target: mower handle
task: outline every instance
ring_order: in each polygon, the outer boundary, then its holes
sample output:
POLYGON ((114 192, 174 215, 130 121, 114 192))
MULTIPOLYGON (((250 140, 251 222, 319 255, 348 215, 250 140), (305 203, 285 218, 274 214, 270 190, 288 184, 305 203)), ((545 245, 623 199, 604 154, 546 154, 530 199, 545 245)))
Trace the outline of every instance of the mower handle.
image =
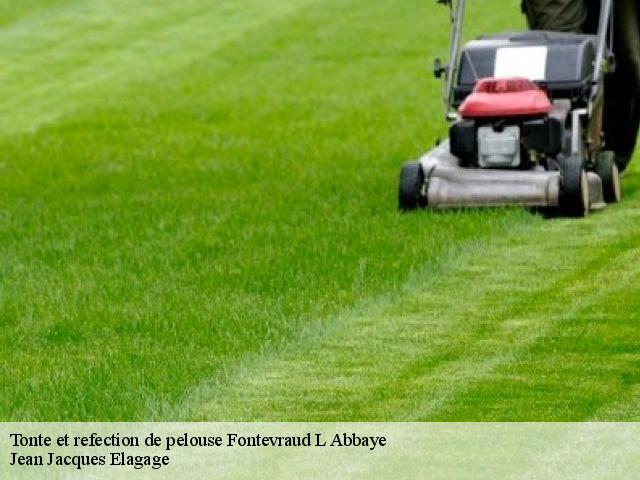
MULTIPOLYGON (((444 66, 440 65, 441 74, 444 74, 446 82, 444 97, 446 119, 448 120, 453 116, 454 118, 456 114, 451 112, 453 89, 458 66, 458 61, 465 8, 465 0, 457 0, 451 19, 453 25, 452 29, 449 56, 448 64, 444 66)), ((453 0, 439 0, 437 3, 447 5, 453 10, 453 0)))
POLYGON ((610 70, 613 65, 605 64, 605 53, 607 49, 607 39, 611 44, 609 45, 611 52, 613 48, 613 40, 612 42, 613 28, 612 24, 613 16, 613 0, 602 0, 597 35, 597 46, 591 95, 589 106, 589 115, 592 112, 594 105, 597 101, 601 93, 600 82, 602 75, 610 70))

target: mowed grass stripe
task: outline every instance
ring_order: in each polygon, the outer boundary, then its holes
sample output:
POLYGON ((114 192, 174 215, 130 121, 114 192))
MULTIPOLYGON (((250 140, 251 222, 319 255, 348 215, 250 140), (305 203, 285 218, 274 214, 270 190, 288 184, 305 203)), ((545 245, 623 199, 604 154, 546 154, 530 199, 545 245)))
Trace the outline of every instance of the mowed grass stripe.
MULTIPOLYGON (((439 83, 430 92, 422 85, 425 47, 445 38, 447 23, 424 30, 425 4, 416 0, 399 5, 389 0, 372 4, 361 1, 326 2, 265 23, 172 74, 127 85, 137 72, 123 71, 123 80, 101 84, 108 96, 88 95, 81 107, 41 124, 34 132, 9 134, 0 143, 1 247, 0 334, 0 411, 5 419, 73 420, 154 419, 173 409, 193 387, 228 376, 237 361, 291 342, 305 325, 342 316, 400 291, 413 272, 437 270, 443 260, 517 224, 543 222, 521 210, 469 212, 402 217, 395 210, 399 163, 418 154, 442 131, 439 83)), ((53 90, 56 103, 64 110, 65 96, 53 90)), ((33 96, 29 108, 42 107, 41 97, 33 96)), ((172 48, 179 50, 183 40, 177 36, 172 48)), ((106 16, 105 32, 115 31, 106 16)))
POLYGON ((87 106, 109 102, 116 95, 123 95, 125 89, 133 83, 156 82, 164 83, 165 77, 188 66, 192 62, 211 56, 220 47, 271 21, 291 15, 311 4, 315 0, 289 0, 274 2, 269 0, 231 1, 182 1, 164 0, 149 2, 88 0, 55 7, 45 8, 0 29, 0 48, 3 52, 0 62, 0 104, 2 108, 0 119, 0 135, 36 130, 40 125, 87 106))
POLYGON ((526 226, 494 238, 450 261, 434 278, 420 277, 412 282, 412 290, 385 306, 338 319, 327 329, 313 329, 297 343, 275 355, 262 355, 241 367, 225 381, 203 386, 186 401, 182 411, 194 418, 242 418, 248 420, 339 420, 345 417, 360 420, 564 420, 607 419, 607 407, 615 403, 614 418, 637 419, 637 388, 640 357, 637 351, 640 289, 639 200, 634 188, 638 178, 635 172, 626 175, 631 196, 624 205, 582 221, 548 221, 544 225, 526 226))
POLYGON ((5 26, 34 14, 42 13, 44 11, 50 11, 57 7, 75 2, 80 0, 22 0, 18 2, 14 0, 0 0, 0 26, 5 26))

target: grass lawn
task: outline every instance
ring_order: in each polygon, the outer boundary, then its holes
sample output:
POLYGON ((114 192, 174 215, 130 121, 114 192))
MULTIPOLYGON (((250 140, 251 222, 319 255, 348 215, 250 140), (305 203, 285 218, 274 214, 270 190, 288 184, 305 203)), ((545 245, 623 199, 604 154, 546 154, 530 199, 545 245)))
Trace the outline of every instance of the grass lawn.
MULTIPOLYGON (((519 209, 399 215, 396 210, 397 179, 401 162, 419 155, 447 132, 442 119, 441 85, 428 75, 433 56, 447 56, 447 11, 423 0, 299 0, 24 0, 0 1, 0 420, 639 420, 640 389, 640 163, 634 163, 624 177, 625 202, 585 220, 546 220, 519 209)), ((469 35, 522 26, 517 0, 485 0, 470 6, 469 35), (495 16, 483 15, 489 3, 496 5, 495 16)))

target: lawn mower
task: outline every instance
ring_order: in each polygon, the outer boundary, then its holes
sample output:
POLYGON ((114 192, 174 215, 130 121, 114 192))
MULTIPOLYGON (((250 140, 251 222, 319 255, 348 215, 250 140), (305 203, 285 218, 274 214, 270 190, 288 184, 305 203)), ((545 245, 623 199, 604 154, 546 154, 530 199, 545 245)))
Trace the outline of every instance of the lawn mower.
POLYGON ((434 75, 445 79, 445 113, 450 135, 418 160, 405 163, 401 170, 399 190, 399 207, 403 211, 424 207, 437 208, 460 207, 524 206, 559 212, 565 216, 580 217, 621 199, 620 176, 613 151, 607 150, 602 128, 604 78, 616 66, 612 48, 612 0, 602 0, 597 35, 592 35, 543 31, 530 31, 482 36, 460 48, 465 0, 437 0, 451 9, 452 31, 448 65, 436 58, 434 65, 434 75))

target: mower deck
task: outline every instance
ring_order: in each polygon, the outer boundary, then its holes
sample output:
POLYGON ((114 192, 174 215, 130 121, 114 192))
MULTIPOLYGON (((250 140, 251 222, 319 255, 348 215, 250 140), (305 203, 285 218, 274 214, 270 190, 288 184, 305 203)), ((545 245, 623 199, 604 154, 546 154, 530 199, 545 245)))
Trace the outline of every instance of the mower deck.
MULTIPOLYGON (((431 208, 515 206, 540 207, 556 207, 560 206, 561 178, 559 171, 535 170, 514 170, 460 167, 459 159, 450 153, 449 141, 445 140, 437 147, 419 159, 424 175, 424 185, 422 190, 423 202, 431 208)), ((603 196, 602 183, 600 178, 596 173, 588 172, 590 210, 600 210, 606 206, 603 196)))

